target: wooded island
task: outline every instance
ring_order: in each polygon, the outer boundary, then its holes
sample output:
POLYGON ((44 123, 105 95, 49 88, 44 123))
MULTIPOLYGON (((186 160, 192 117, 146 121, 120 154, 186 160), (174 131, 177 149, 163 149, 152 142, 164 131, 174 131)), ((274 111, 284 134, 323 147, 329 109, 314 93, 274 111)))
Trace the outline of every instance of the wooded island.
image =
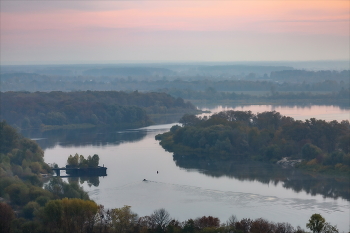
POLYGON ((349 163, 350 163, 349 145, 350 137, 350 128, 349 121, 345 120, 340 122, 334 121, 328 122, 313 118, 304 121, 296 120, 290 117, 283 116, 277 112, 266 112, 254 114, 250 111, 224 111, 213 115, 209 118, 201 118, 194 115, 184 115, 180 120, 183 126, 176 125, 171 128, 169 132, 157 135, 156 138, 165 149, 174 153, 174 156, 194 156, 200 158, 207 158, 213 160, 225 160, 229 159, 246 160, 252 160, 276 163, 284 157, 289 157, 293 159, 301 159, 304 161, 297 167, 308 169, 313 171, 347 175, 350 173, 349 163))

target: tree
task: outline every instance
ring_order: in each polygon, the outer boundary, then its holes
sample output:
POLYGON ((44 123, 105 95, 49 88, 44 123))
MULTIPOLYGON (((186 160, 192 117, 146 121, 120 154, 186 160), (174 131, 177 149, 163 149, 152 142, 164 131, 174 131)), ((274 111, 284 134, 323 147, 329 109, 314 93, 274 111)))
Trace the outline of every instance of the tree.
POLYGON ((271 223, 264 219, 260 218, 258 218, 252 222, 250 232, 253 233, 270 233, 275 231, 275 225, 272 223, 271 223))
POLYGON ((293 226, 291 224, 287 223, 277 223, 276 226, 275 233, 291 233, 295 232, 295 230, 293 226))
POLYGON ((71 155, 68 157, 67 162, 68 165, 76 167, 79 165, 79 155, 76 153, 74 157, 71 155))
POLYGON ((62 230, 65 232, 93 232, 93 228, 96 221, 95 219, 98 208, 97 204, 95 202, 88 200, 83 200, 75 198, 70 199, 66 198, 61 200, 57 200, 49 201, 42 210, 42 214, 44 218, 44 223, 46 223, 50 230, 62 230))
POLYGON ((183 225, 183 232, 186 233, 191 233, 195 232, 195 224, 193 219, 188 219, 190 220, 185 221, 183 225))
POLYGON ((47 203, 42 211, 43 220, 45 225, 50 229, 52 230, 59 229, 61 228, 62 222, 63 206, 61 200, 52 200, 47 203))
POLYGON ((7 233, 9 233, 11 230, 11 223, 15 218, 14 212, 10 206, 8 204, 0 202, 0 232, 7 233))
POLYGON ((350 151, 350 134, 349 134, 342 136, 339 140, 339 148, 343 150, 344 153, 349 153, 350 151))
POLYGON ((331 225, 327 222, 326 222, 322 230, 322 233, 338 233, 339 231, 336 226, 333 226, 331 225))
POLYGON ((245 233, 249 233, 251 228, 252 222, 252 220, 250 219, 243 218, 240 222, 236 222, 235 226, 237 230, 242 232, 245 233))
POLYGON ((209 227, 216 228, 220 226, 220 220, 218 218, 210 216, 206 217, 207 216, 202 216, 204 217, 198 218, 195 221, 195 226, 200 229, 207 228, 209 227))
POLYGON ((40 207, 40 205, 36 202, 30 201, 32 202, 28 202, 23 208, 23 213, 24 217, 28 219, 32 219, 34 217, 35 213, 40 207))
POLYGON ((112 222, 112 226, 116 233, 123 232, 121 233, 131 232, 134 226, 136 225, 137 221, 137 214, 131 211, 131 206, 125 206, 121 208, 116 208, 111 210, 110 213, 111 218, 112 222))
POLYGON ((194 115, 186 114, 179 120, 179 123, 181 123, 185 126, 193 126, 199 123, 200 121, 201 120, 194 115))
POLYGON ((151 224, 154 229, 159 228, 164 231, 165 231, 166 227, 167 227, 171 220, 170 215, 164 208, 160 208, 162 209, 155 210, 150 217, 151 223, 151 224))
POLYGON ((88 161, 83 157, 85 156, 81 155, 79 157, 79 167, 82 168, 87 168, 88 166, 88 161))
POLYGON ((302 153, 302 157, 305 159, 313 159, 322 154, 322 150, 316 146, 310 143, 308 143, 303 146, 301 151, 302 153))
POLYGON ((99 156, 96 154, 95 153, 92 157, 88 157, 88 163, 89 167, 98 167, 99 163, 99 156))
POLYGON ((227 221, 226 220, 226 225, 229 227, 234 229, 235 227, 236 222, 238 222, 238 220, 236 216, 235 215, 231 215, 227 221))
POLYGON ((310 217, 309 221, 310 222, 306 224, 306 227, 310 229, 314 233, 321 233, 323 228, 324 228, 325 224, 325 219, 319 214, 314 214, 310 217))
POLYGON ((5 121, 1 121, 3 122, 0 122, 0 153, 1 153, 5 154, 9 152, 13 149, 18 146, 19 135, 14 128, 8 125, 7 124, 5 121))
POLYGON ((61 200, 63 208, 62 220, 64 228, 68 231, 65 232, 92 232, 95 221, 95 218, 98 208, 97 204, 95 202, 88 200, 83 200, 75 198, 71 199, 65 198, 61 200))

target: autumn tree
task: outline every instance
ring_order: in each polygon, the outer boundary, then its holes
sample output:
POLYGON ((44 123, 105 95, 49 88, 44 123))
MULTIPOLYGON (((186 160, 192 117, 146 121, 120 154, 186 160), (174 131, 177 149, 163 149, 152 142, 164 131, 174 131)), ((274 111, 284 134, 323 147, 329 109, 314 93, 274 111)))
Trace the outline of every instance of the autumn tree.
POLYGON ((42 211, 42 215, 45 223, 51 231, 76 232, 93 232, 94 225, 96 221, 96 214, 98 210, 98 205, 94 202, 89 200, 85 200, 74 198, 71 199, 65 198, 61 200, 56 200, 50 201, 46 204, 42 211))
POLYGON ((125 206, 121 208, 110 209, 110 214, 112 222, 112 227, 114 231, 118 233, 121 232, 125 233, 130 232, 132 231, 134 226, 136 225, 138 217, 137 214, 131 211, 131 206, 125 206))
POLYGON ((195 221, 195 226, 200 229, 207 228, 216 228, 220 226, 220 220, 218 218, 210 216, 206 217, 207 216, 202 216, 204 217, 198 218, 195 221))

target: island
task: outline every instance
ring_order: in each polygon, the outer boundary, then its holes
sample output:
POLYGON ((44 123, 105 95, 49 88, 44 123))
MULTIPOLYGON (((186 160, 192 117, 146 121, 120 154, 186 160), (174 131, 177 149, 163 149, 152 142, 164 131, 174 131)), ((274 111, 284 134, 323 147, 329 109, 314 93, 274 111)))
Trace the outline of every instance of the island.
POLYGON ((156 135, 156 139, 159 140, 163 148, 170 152, 174 152, 174 157, 203 158, 209 161, 242 160, 249 160, 273 163, 283 160, 299 160, 300 162, 295 167, 314 172, 331 174, 346 177, 350 174, 350 151, 349 147, 350 135, 350 125, 348 120, 327 122, 313 118, 303 121, 284 116, 275 111, 254 114, 250 111, 234 111, 230 110, 214 114, 210 118, 186 114, 179 121, 183 126, 176 125, 171 128, 169 132, 156 135))

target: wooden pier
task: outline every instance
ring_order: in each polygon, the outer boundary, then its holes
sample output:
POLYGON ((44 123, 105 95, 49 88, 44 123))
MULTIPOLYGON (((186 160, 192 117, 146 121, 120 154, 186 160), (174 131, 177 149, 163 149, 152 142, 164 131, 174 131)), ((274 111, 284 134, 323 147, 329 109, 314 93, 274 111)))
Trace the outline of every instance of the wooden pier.
POLYGON ((72 167, 68 165, 66 167, 60 168, 52 168, 53 172, 54 170, 57 176, 60 176, 60 172, 61 170, 65 170, 67 175, 72 176, 107 176, 106 169, 107 171, 107 168, 103 166, 103 167, 100 166, 92 168, 90 167, 86 168, 82 168, 72 167))

